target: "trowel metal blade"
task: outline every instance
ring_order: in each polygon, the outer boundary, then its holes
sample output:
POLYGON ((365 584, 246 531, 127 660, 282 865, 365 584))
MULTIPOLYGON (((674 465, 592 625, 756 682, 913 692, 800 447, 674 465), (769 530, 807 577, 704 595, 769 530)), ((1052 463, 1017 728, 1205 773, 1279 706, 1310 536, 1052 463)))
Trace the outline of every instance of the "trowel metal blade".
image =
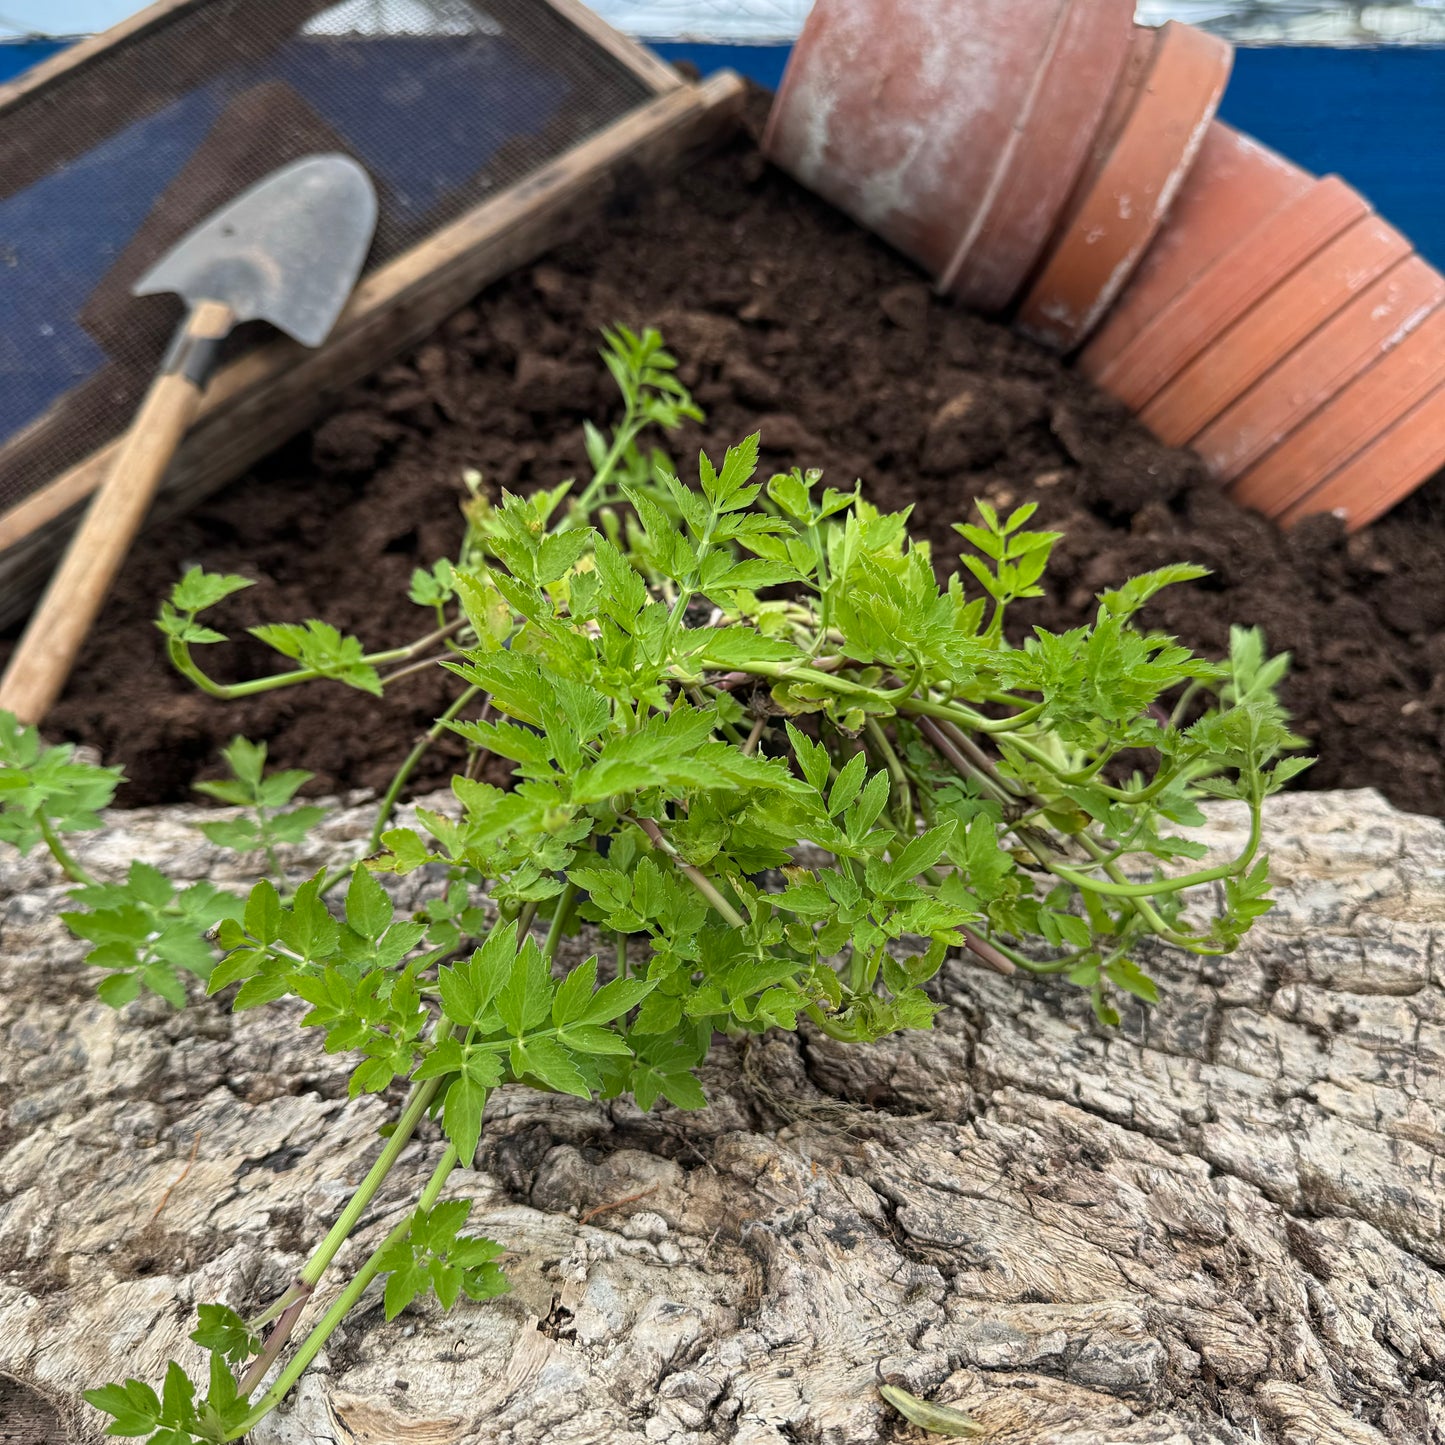
POLYGON ((375 191, 365 169, 343 154, 309 156, 281 169, 243 193, 186 235, 132 287, 134 296, 173 292, 193 306, 202 300, 224 302, 240 321, 263 319, 307 346, 318 346, 327 336, 353 289, 371 243, 378 211, 375 191))

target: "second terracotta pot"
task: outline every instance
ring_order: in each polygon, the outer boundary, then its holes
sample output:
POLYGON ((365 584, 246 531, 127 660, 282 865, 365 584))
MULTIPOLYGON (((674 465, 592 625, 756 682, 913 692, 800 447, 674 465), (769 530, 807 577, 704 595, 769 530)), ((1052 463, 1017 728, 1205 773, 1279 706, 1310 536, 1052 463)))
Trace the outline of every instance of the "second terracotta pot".
POLYGON ((1014 132, 999 160, 988 192, 939 280, 939 287, 984 314, 998 314, 1010 307, 1043 254, 1061 210, 1076 185, 1126 69, 1135 37, 1133 0, 1071 0, 1061 12, 1014 132))
MULTIPOLYGON (((1160 32, 1133 26, 1133 0, 817 0, 794 47, 764 134, 763 149, 772 161, 921 264, 943 289, 978 310, 997 314, 1010 308, 1053 249, 1059 221, 1084 177, 1093 177, 1118 152, 1107 178, 1134 186, 1139 133, 1163 116, 1167 127, 1165 174, 1140 178, 1137 194, 1171 188, 1173 171, 1187 167, 1198 121, 1189 55, 1209 54, 1221 85, 1231 51, 1225 43, 1179 25, 1160 32), (1161 87, 1181 93, 1167 101, 1161 87)), ((1151 228, 1137 223, 1128 228, 1134 250, 1151 228)))
POLYGON ((1435 459, 1445 432, 1429 407, 1445 387, 1445 305, 1437 305, 1398 344, 1383 352, 1312 414, 1237 478, 1230 490, 1236 501, 1291 524, 1317 512, 1338 511, 1352 528, 1362 527, 1430 477, 1442 462, 1435 459))
MULTIPOLYGON (((1207 278, 1229 295, 1252 284, 1241 275, 1240 248, 1250 245, 1258 227, 1317 184, 1309 173, 1217 120, 1210 125, 1193 169, 1181 188, 1170 215, 1119 300, 1078 357, 1081 372, 1137 411, 1216 334, 1213 317, 1224 312, 1197 307, 1184 299, 1207 278)), ((1367 209, 1360 201, 1357 215, 1367 209)))
POLYGON ((1232 50, 1226 41, 1172 21, 1157 32, 1140 31, 1143 73, 1135 89, 1125 85, 1095 147, 1095 162, 1083 175, 1064 213, 1046 261, 1020 307, 1017 326, 1027 334, 1059 350, 1074 349, 1097 326, 1133 274, 1189 172, 1217 108, 1231 68, 1232 50))

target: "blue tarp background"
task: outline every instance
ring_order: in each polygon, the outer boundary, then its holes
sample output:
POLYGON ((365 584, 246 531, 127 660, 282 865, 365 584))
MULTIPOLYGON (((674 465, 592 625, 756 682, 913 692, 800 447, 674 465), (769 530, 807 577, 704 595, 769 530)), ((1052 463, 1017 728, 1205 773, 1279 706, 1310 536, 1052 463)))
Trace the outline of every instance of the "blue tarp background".
MULTIPOLYGON (((1333 49, 1312 47, 1239 49, 1221 116, 1316 173, 1338 173, 1354 185, 1437 266, 1445 265, 1445 48, 1333 49)), ((775 89, 790 49, 784 45, 742 46, 690 43, 656 43, 665 58, 689 60, 705 73, 727 65, 775 89)), ((8 78, 62 48, 64 41, 0 43, 0 81, 8 78)))

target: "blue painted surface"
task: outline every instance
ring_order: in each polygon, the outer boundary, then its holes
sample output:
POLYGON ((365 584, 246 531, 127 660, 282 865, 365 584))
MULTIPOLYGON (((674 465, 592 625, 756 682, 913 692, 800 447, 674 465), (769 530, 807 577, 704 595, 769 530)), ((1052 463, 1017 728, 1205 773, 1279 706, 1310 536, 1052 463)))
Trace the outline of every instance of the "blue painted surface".
POLYGON ((0 83, 10 79, 66 47, 68 42, 53 40, 0 42, 0 83))
POLYGON ((1379 213, 1415 242, 1417 249, 1437 267, 1445 268, 1445 69, 1445 47, 1343 50, 1301 47, 1292 49, 1240 49, 1220 117, 1315 173, 1338 173, 1367 197, 1379 213))
POLYGON ((728 67, 770 90, 777 90, 792 46, 784 44, 764 44, 756 45, 690 42, 649 41, 649 46, 670 63, 684 62, 693 65, 704 75, 728 67))

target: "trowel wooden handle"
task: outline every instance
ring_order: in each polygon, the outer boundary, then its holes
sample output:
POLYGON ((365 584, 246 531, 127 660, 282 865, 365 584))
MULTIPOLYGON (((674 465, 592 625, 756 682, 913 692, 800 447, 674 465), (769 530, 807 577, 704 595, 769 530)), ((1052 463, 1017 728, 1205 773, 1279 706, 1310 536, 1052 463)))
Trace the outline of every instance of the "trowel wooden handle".
POLYGON ((232 309, 220 303, 202 301, 190 312, 126 436, 112 472, 95 495, 0 681, 0 710, 10 710, 24 723, 39 723, 61 694, 81 647, 140 526, 179 443, 194 418, 220 343, 235 324, 232 309))

